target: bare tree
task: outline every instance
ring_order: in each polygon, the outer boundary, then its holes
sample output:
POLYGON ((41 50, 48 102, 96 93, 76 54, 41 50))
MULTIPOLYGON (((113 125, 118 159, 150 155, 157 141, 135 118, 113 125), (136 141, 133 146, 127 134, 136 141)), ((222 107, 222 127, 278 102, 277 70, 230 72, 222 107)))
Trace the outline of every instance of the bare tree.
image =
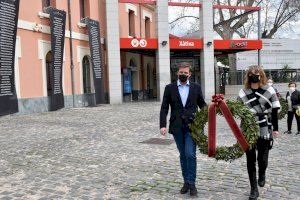
POLYGON ((298 19, 300 12, 300 1, 298 0, 271 0, 263 3, 264 10, 265 14, 263 30, 262 34, 262 38, 272 38, 279 29, 290 22, 295 21, 298 19))
MULTIPOLYGON (((231 39, 235 33, 242 35, 238 30, 243 27, 244 24, 248 22, 250 14, 252 13, 252 11, 238 10, 227 10, 219 9, 214 11, 214 30, 224 39, 231 39)), ((186 18, 190 18, 195 19, 194 22, 195 24, 199 24, 199 14, 194 12, 187 12, 188 8, 182 8, 177 17, 170 21, 171 28, 172 28, 178 25, 183 22, 185 22, 186 18)), ((214 0, 214 4, 223 5, 248 6, 256 6, 263 0, 214 0)), ((181 0, 181 2, 199 2, 199 0, 181 0)), ((196 27, 198 26, 193 26, 196 27)))
MULTIPOLYGON (((263 15, 262 20, 263 28, 262 35, 263 38, 272 38, 277 31, 286 25, 299 19, 300 9, 300 0, 213 0, 214 4, 221 5, 250 6, 261 6, 263 15)), ((240 10, 228 10, 218 9, 214 11, 214 30, 224 39, 229 39, 233 38, 235 34, 240 37, 243 38, 247 37, 257 31, 257 14, 250 11, 240 10)), ((190 30, 186 30, 189 32, 196 31, 198 27, 199 21, 199 16, 197 12, 188 12, 188 8, 185 7, 180 11, 176 17, 171 20, 170 25, 172 29, 182 23, 186 23, 187 18, 195 20, 191 22, 190 30)), ((182 2, 199 2, 199 0, 179 0, 182 2)))

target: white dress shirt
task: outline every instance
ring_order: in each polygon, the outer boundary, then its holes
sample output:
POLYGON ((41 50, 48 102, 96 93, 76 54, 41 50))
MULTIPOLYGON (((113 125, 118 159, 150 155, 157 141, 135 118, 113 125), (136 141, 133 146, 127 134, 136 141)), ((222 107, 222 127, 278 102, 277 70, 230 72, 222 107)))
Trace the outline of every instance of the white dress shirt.
POLYGON ((185 107, 189 93, 190 84, 189 79, 186 84, 183 85, 178 79, 177 83, 179 92, 183 106, 185 107))

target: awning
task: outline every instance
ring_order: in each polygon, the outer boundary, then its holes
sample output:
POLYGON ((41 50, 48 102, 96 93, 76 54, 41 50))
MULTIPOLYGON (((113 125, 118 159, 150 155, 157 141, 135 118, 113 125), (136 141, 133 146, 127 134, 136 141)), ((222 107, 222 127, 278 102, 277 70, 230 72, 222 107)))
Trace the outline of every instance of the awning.
MULTIPOLYGON (((234 53, 244 51, 254 50, 258 50, 262 49, 262 40, 242 40, 214 40, 214 49, 217 54, 223 54, 234 53)), ((150 49, 157 50, 159 45, 164 45, 164 42, 158 44, 158 40, 155 38, 120 38, 120 49, 150 49)), ((202 50, 204 45, 210 45, 208 44, 203 44, 203 40, 201 39, 182 38, 170 37, 169 42, 170 50, 202 50)))

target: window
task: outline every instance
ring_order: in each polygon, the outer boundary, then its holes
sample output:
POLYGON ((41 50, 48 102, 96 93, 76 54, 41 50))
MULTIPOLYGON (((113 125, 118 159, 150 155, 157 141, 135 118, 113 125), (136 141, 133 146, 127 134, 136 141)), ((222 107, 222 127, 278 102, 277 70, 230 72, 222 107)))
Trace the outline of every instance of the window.
POLYGON ((134 60, 132 59, 130 59, 129 65, 130 67, 135 69, 136 67, 137 69, 137 65, 136 65, 134 60))
POLYGON ((79 0, 80 2, 80 17, 81 19, 86 17, 85 8, 85 4, 84 0, 79 0))
POLYGON ((48 7, 50 6, 55 8, 56 6, 56 0, 42 0, 42 6, 43 8, 48 7))
POLYGON ((52 84, 51 84, 53 80, 52 71, 52 54, 50 50, 46 55, 46 69, 47 85, 47 93, 49 97, 52 93, 52 84))
POLYGON ((80 18, 82 19, 89 16, 89 0, 79 0, 80 12, 80 18))
POLYGON ((150 18, 149 17, 145 17, 145 36, 146 38, 150 38, 150 18))
POLYGON ((91 77, 90 62, 88 56, 84 56, 82 63, 83 67, 83 85, 84 93, 91 93, 91 77))
POLYGON ((128 15, 129 23, 129 36, 135 37, 135 16, 134 11, 130 10, 129 11, 128 15))
POLYGON ((43 8, 51 6, 50 5, 50 0, 43 0, 42 3, 43 8))

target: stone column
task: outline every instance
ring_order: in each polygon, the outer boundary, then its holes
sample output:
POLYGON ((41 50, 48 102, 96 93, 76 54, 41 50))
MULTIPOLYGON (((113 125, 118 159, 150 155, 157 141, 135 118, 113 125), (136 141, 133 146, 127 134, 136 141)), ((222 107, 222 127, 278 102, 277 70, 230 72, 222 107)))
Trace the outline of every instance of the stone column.
POLYGON ((107 28, 106 26, 107 32, 106 40, 107 52, 108 62, 109 96, 109 100, 110 104, 118 104, 122 103, 122 93, 121 70, 120 47, 119 24, 119 10, 118 12, 119 5, 118 0, 106 0, 106 10, 107 28))
POLYGON ((204 44, 203 49, 201 52, 201 79, 202 91, 204 96, 206 100, 210 100, 212 96, 215 92, 215 87, 214 64, 214 43, 213 37, 214 33, 213 26, 213 4, 211 0, 202 0, 202 9, 200 9, 200 37, 203 38, 203 42, 204 44))
POLYGON ((162 100, 165 86, 170 83, 170 56, 169 37, 169 33, 168 12, 168 1, 166 0, 157 0, 156 7, 157 5, 156 14, 157 14, 156 19, 156 30, 158 41, 158 50, 156 54, 156 60, 157 92, 158 98, 161 102, 162 100))

